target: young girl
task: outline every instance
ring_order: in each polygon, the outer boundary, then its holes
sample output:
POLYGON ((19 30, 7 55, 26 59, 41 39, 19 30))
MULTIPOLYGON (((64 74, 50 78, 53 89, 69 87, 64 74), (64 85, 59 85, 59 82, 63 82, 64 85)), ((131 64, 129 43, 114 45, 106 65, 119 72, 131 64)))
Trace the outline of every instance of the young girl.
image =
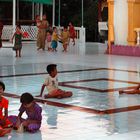
POLYGON ((72 40, 74 46, 75 44, 76 33, 74 27, 70 21, 69 26, 70 37, 72 40))
POLYGON ((50 31, 47 31, 46 38, 46 46, 48 51, 52 50, 51 49, 51 43, 52 37, 50 31))
POLYGON ((67 28, 68 27, 64 26, 64 29, 62 33, 61 34, 61 38, 63 45, 63 52, 67 52, 67 47, 69 43, 69 38, 70 36, 68 30, 67 32, 67 28))
POLYGON ((42 109, 34 100, 33 96, 29 93, 23 93, 21 96, 20 100, 21 104, 20 109, 19 107, 19 112, 18 116, 9 116, 9 118, 13 123, 14 129, 18 129, 17 130, 21 127, 19 126, 23 126, 23 130, 25 131, 32 132, 32 133, 38 131, 41 126, 42 117, 41 112, 42 114, 42 109), (26 119, 25 119, 21 117, 24 112, 26 113, 27 117, 26 119))
POLYGON ((47 88, 48 92, 48 94, 43 97, 48 98, 65 98, 70 97, 72 96, 72 92, 70 91, 65 91, 58 88, 58 82, 57 75, 57 71, 56 66, 58 65, 52 64, 51 64, 47 66, 47 71, 49 74, 49 75, 46 79, 44 84, 42 86, 40 95, 36 97, 42 97, 43 92, 45 87, 47 88))
POLYGON ((8 116, 8 100, 4 97, 2 96, 4 92, 5 88, 5 84, 1 81, 0 82, 0 137, 5 135, 6 134, 10 133, 11 132, 11 128, 10 128, 12 125, 13 124, 9 121, 8 116))
POLYGON ((16 31, 13 36, 12 39, 12 43, 15 36, 15 41, 13 49, 16 53, 16 57, 21 57, 22 41, 22 37, 24 37, 23 32, 21 30, 21 26, 19 25, 16 26, 16 31))

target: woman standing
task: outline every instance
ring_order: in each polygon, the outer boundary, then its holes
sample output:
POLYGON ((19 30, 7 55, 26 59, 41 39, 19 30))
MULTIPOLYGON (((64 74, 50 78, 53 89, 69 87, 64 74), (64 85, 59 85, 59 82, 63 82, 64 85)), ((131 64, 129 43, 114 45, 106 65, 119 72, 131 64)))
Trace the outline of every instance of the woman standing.
POLYGON ((43 21, 40 21, 40 17, 38 16, 36 20, 37 25, 38 29, 37 42, 38 49, 36 50, 41 50, 39 49, 45 50, 45 44, 46 34, 46 30, 49 25, 47 20, 46 19, 46 15, 43 15, 42 20, 43 21))

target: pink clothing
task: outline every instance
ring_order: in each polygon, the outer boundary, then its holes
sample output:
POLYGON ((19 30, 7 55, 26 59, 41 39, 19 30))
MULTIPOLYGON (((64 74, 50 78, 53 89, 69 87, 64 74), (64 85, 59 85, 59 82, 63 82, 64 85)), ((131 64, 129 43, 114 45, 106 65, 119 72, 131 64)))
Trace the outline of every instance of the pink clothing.
POLYGON ((44 97, 46 98, 64 98, 71 97, 72 96, 72 92, 70 91, 65 91, 60 89, 56 89, 50 92, 49 93, 49 94, 44 97))

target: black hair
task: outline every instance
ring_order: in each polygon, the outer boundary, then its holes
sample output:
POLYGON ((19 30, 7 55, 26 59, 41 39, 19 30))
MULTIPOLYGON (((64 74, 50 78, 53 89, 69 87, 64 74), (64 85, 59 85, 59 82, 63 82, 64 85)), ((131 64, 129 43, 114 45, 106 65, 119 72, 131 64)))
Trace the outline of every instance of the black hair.
POLYGON ((20 102, 24 104, 28 104, 32 102, 33 100, 34 102, 34 97, 29 93, 25 92, 27 93, 23 93, 20 98, 20 102))
POLYGON ((65 25, 64 28, 65 29, 69 28, 65 25))
POLYGON ((4 92, 5 89, 5 85, 1 80, 0 82, 0 86, 1 86, 4 92))
POLYGON ((56 70, 57 65, 55 64, 49 64, 46 68, 46 69, 49 74, 51 74, 51 73, 55 68, 56 70))
POLYGON ((55 27, 53 27, 53 30, 57 28, 55 27))
POLYGON ((20 29, 21 29, 21 25, 19 23, 15 26, 18 27, 20 29))

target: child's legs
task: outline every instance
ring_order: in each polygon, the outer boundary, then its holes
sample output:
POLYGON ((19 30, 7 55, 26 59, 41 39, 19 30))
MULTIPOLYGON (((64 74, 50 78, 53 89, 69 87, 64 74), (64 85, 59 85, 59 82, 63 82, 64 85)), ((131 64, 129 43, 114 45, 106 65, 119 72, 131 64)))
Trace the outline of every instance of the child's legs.
POLYGON ((14 126, 13 125, 13 123, 7 118, 5 121, 5 125, 4 123, 3 128, 6 128, 14 126))
POLYGON ((57 98, 57 97, 59 93, 57 88, 56 90, 54 90, 45 96, 45 98, 57 98))
POLYGON ((70 97, 74 94, 70 91, 64 91, 63 95, 61 96, 64 98, 70 97))
POLYGON ((138 86, 136 88, 137 90, 140 89, 140 84, 138 84, 138 86))
POLYGON ((50 93, 45 96, 45 98, 56 98, 62 96, 64 93, 64 91, 60 89, 55 89, 57 90, 54 90, 50 93))
POLYGON ((55 41, 53 40, 51 44, 53 49, 56 49, 57 47, 57 41, 55 41))
POLYGON ((124 90, 118 92, 121 94, 123 93, 128 94, 140 94, 140 90, 135 89, 133 90, 124 90))
POLYGON ((19 57, 21 57, 21 49, 19 49, 18 53, 19 51, 19 57))
POLYGON ((0 128, 0 137, 1 137, 11 132, 12 128, 10 128, 4 129, 0 128))
POLYGON ((41 125, 39 124, 34 124, 36 123, 33 124, 29 124, 27 128, 25 129, 28 131, 32 133, 37 132, 35 131, 39 130, 41 125))
POLYGON ((15 50, 16 54, 16 57, 18 57, 18 50, 15 50))
MULTIPOLYGON (((13 125, 13 127, 15 127, 18 119, 18 116, 11 115, 11 116, 8 117, 8 118, 13 125)), ((22 122, 26 119, 24 119, 22 117, 21 122, 22 122)))
POLYGON ((124 91, 124 93, 129 94, 140 94, 140 90, 134 90, 130 91, 124 91))
POLYGON ((51 42, 47 42, 46 46, 49 52, 51 49, 51 42))
POLYGON ((59 89, 57 91, 57 97, 63 98, 70 97, 72 96, 72 92, 70 91, 66 91, 59 89))
POLYGON ((67 49, 67 42, 63 42, 63 48, 65 52, 67 49))

